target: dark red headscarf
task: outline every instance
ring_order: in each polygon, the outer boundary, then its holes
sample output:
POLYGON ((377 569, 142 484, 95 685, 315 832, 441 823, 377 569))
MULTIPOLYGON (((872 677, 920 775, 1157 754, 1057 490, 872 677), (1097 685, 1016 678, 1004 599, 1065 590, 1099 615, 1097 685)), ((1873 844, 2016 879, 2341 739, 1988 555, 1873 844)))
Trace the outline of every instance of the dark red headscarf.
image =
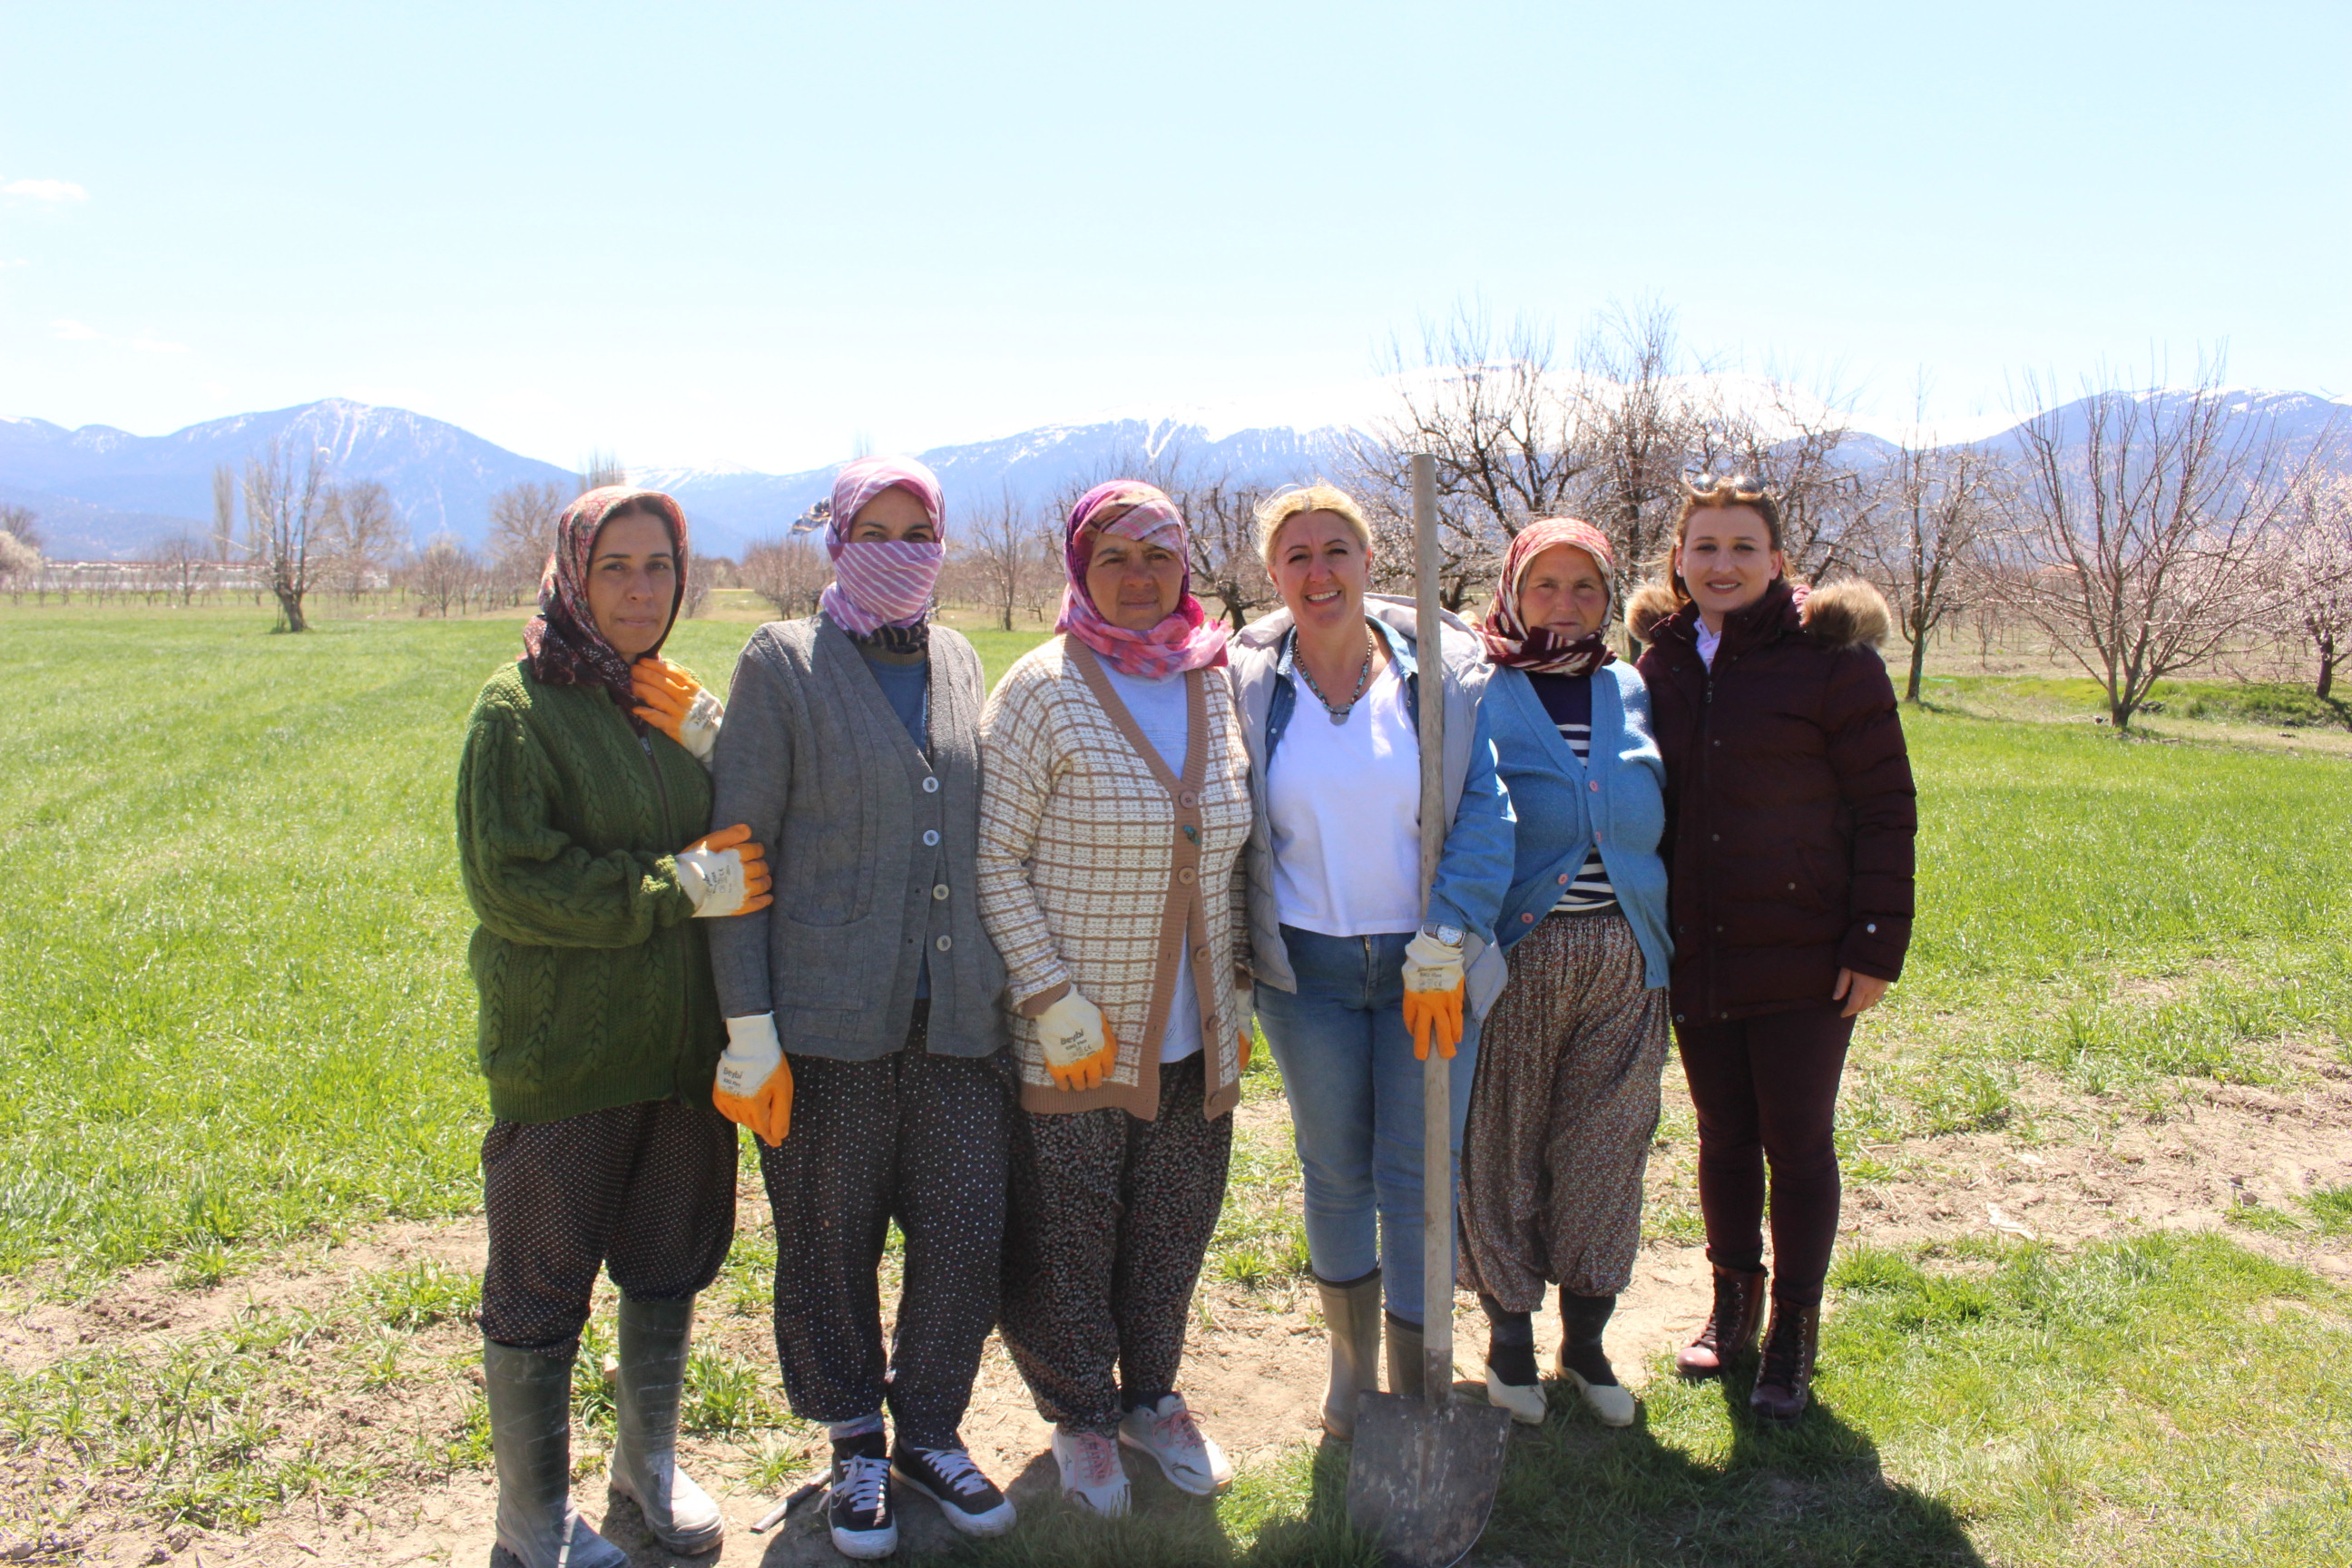
POLYGON ((1489 659, 1494 664, 1538 673, 1588 676, 1616 658, 1605 640, 1606 615, 1601 628, 1565 642, 1541 627, 1528 628, 1520 613, 1521 582, 1528 567, 1544 551, 1560 545, 1573 546, 1592 557, 1607 584, 1613 575, 1613 553, 1605 534, 1590 523, 1566 517, 1535 521, 1515 535, 1507 553, 1494 599, 1480 626, 1489 659))
MULTIPOLYGON (((591 489, 572 500, 557 520, 553 544, 542 575, 538 615, 524 626, 523 641, 533 677, 545 685, 600 685, 611 691, 625 714, 634 709, 629 661, 597 631, 584 586, 596 538, 604 523, 625 507, 653 513, 666 523, 673 546, 676 585, 663 639, 674 625, 682 601, 687 573, 688 529, 683 511, 670 495, 620 484, 591 489)), ((643 658, 655 657, 661 647, 658 641, 643 658)))

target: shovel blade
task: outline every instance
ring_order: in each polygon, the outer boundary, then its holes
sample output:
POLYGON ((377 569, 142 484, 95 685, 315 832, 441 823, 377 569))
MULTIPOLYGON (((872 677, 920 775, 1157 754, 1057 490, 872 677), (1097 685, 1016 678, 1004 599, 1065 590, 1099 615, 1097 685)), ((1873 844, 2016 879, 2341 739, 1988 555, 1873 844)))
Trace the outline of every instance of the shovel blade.
POLYGON ((1392 1394, 1367 1393, 1360 1396, 1347 1495, 1348 1515, 1354 1529, 1380 1539, 1390 1563, 1401 1568, 1450 1568, 1467 1554, 1484 1531, 1497 1492, 1510 1434, 1510 1415, 1506 1409, 1450 1400, 1437 1405, 1392 1394))

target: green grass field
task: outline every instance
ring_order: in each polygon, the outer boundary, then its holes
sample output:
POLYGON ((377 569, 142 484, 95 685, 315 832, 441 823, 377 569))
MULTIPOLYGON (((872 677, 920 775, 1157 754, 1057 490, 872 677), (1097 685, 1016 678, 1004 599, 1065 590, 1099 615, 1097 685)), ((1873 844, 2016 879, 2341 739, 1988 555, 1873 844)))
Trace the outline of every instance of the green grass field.
MULTIPOLYGON (((0 609, 16 675, 0 728, 0 1283, 21 1298, 87 1292, 126 1267, 163 1258, 191 1284, 236 1276, 277 1247, 387 1219, 461 1215, 478 1206, 478 1088, 448 803, 462 721, 480 680, 517 649, 516 621, 328 622, 308 637, 277 637, 250 611, 72 611, 0 609)), ((1843 1253, 1817 1418, 1792 1436, 1754 1432, 1715 1389, 1654 1382, 1644 1427, 1616 1436, 1565 1415, 1517 1447, 1487 1552, 1496 1563, 2258 1563, 2273 1565, 2352 1562, 2351 1302, 2334 1288, 2216 1237, 2158 1236, 2067 1254, 2038 1248, 1843 1253)), ((2211 747, 2123 742, 2089 726, 1996 722, 1931 710, 1906 715, 1922 789, 1921 918, 1909 973, 1874 1028, 1847 1117, 1859 1181, 1869 1139, 2001 1125, 2021 1113, 2028 1079, 2096 1097, 2187 1078, 2294 1086, 2293 1044, 2352 1052, 2352 762, 2211 747)), ((147 1472, 169 1447, 189 1516, 243 1521, 321 1481, 236 1426, 216 1391, 289 1375, 289 1328, 251 1325, 176 1351, 178 1370, 99 1359, 0 1383, 0 1447, 55 1439, 63 1421, 92 1465, 147 1472), (219 1415, 214 1447, 193 1456, 166 1431, 168 1380, 219 1415)), ((1333 1463, 1304 1456, 1250 1476, 1222 1504, 1117 1533, 1124 1562, 1365 1562, 1337 1520, 1333 1463)), ((351 1305, 331 1363, 362 1381, 463 1310, 469 1281, 404 1278, 351 1305)), ((1279 1159, 1245 1157, 1211 1271, 1236 1283, 1296 1274, 1298 1246, 1279 1159)), ((697 1373, 707 1426, 774 1422, 773 1371, 712 1363, 697 1373)), ((1038 1563, 1103 1560, 1100 1529, 1053 1518, 973 1559, 1038 1563)), ((687 622, 670 652, 721 686, 747 626, 687 622)), ((993 679, 1036 635, 974 633, 993 679)), ((758 1290, 758 1237, 747 1232, 720 1289, 758 1290)), ((2342 1228, 2341 1192, 2282 1222, 2342 1228)), ((478 1433, 436 1449, 437 1464, 478 1463, 478 1433)))

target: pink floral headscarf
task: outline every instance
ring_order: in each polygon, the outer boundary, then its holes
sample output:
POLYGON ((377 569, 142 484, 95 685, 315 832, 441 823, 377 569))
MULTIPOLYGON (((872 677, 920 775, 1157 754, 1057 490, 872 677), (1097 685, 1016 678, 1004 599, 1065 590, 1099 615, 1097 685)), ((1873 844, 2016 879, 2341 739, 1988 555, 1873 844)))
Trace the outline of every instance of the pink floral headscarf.
POLYGON ((836 580, 826 587, 820 601, 824 614, 855 637, 870 637, 883 626, 908 627, 924 621, 944 559, 943 497, 937 477, 925 465, 910 458, 873 457, 845 465, 835 480, 826 547, 835 567, 836 580), (849 527, 860 510, 881 492, 895 486, 906 489, 923 505, 938 538, 928 543, 899 541, 853 542, 848 540, 849 527))
POLYGON ((1068 514, 1066 530, 1066 589, 1055 630, 1076 637, 1127 675, 1152 679, 1226 663, 1226 631, 1221 623, 1210 621, 1190 588, 1189 533, 1180 511, 1165 492, 1140 481, 1120 479, 1098 485, 1083 495, 1068 514), (1086 584, 1096 537, 1100 532, 1160 545, 1186 563, 1178 606, 1149 631, 1138 632, 1117 626, 1102 615, 1086 584))
MULTIPOLYGON (((629 659, 624 658, 597 630, 584 588, 595 541, 604 523, 626 506, 660 516, 669 531, 674 556, 676 587, 663 639, 674 624, 684 595, 688 560, 688 528, 682 508, 666 493, 621 484, 593 489, 570 502, 555 523, 555 539, 542 575, 538 614, 524 626, 523 641, 533 678, 547 685, 603 685, 635 719, 629 659)), ((640 658, 656 657, 660 642, 640 658)))
POLYGON ((1489 660, 1495 664, 1542 674, 1590 675, 1616 657, 1604 639, 1605 627, 1565 642, 1541 627, 1529 628, 1520 616, 1520 593, 1526 571, 1544 551, 1560 545, 1573 546, 1592 557, 1606 580, 1614 574, 1613 552, 1605 535, 1591 523, 1569 518, 1549 518, 1531 522, 1515 536, 1507 553, 1494 599, 1480 626, 1489 660))

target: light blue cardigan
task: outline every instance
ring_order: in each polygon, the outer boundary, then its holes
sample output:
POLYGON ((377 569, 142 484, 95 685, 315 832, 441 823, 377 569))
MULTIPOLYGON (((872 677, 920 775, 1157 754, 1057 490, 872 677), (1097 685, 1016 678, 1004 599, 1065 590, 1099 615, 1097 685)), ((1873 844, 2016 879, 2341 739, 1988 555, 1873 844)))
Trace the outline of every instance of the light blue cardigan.
POLYGON ((1596 843, 1622 910, 1643 956, 1647 987, 1667 985, 1671 950, 1666 912, 1666 872, 1659 849, 1664 824, 1663 759, 1652 732, 1648 693, 1641 676, 1627 663, 1614 660, 1591 677, 1591 765, 1578 762, 1523 671, 1496 667, 1488 679, 1481 710, 1497 752, 1497 766, 1517 820, 1513 882, 1496 922, 1497 941, 1507 950, 1545 917, 1596 843))

